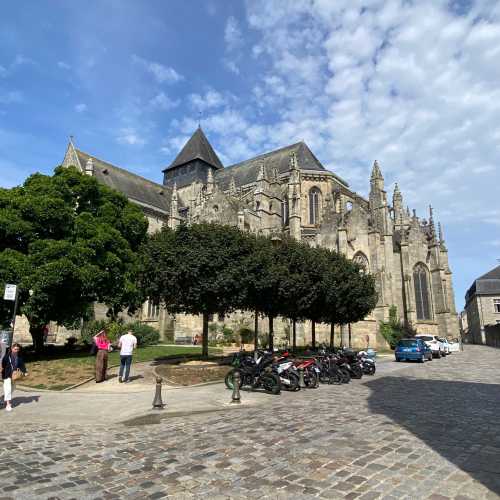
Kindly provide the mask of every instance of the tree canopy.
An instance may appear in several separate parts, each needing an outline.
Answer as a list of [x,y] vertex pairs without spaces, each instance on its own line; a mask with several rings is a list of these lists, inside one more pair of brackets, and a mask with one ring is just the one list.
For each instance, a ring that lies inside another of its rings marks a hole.
[[153,235],[143,249],[141,280],[141,286],[147,296],[156,303],[161,303],[171,312],[176,313],[199,314],[203,315],[203,341],[202,350],[204,356],[208,355],[208,317],[212,314],[227,314],[244,303],[245,290],[242,285],[245,271],[243,264],[253,250],[251,238],[246,234],[233,227],[216,224],[198,224],[189,226],[181,225],[175,230],[164,228],[160,232]]
[[156,303],[162,303],[169,311],[203,315],[203,353],[208,355],[208,316],[212,314],[228,314],[236,309],[256,311],[269,317],[269,345],[273,346],[273,319],[280,315],[294,321],[307,319],[316,322],[343,324],[362,320],[376,304],[376,295],[372,277],[364,274],[359,266],[338,253],[322,248],[314,248],[285,236],[279,239],[260,236],[244,233],[233,227],[211,224],[190,225],[181,225],[175,230],[166,228],[151,237],[143,248],[141,279],[141,286],[148,297]]
[[[74,167],[64,168],[58,167],[53,176],[34,174],[21,186],[10,189],[0,189],[0,286],[2,290],[6,282],[19,284],[19,313],[27,315],[35,347],[41,347],[43,327],[51,321],[64,325],[72,325],[85,315],[91,303],[96,301],[108,305],[110,317],[127,307],[131,312],[142,303],[143,297],[136,283],[139,248],[146,238],[147,222],[140,208],[132,204],[121,194],[104,186],[92,177],[83,175]],[[6,323],[12,314],[12,305],[1,300],[0,311],[0,322]]]

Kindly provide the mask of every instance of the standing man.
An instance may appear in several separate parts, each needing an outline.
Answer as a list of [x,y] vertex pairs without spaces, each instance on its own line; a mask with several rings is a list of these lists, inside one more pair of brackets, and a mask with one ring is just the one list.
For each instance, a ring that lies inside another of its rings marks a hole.
[[133,335],[132,331],[128,331],[127,334],[121,336],[119,340],[118,345],[120,348],[120,360],[119,379],[119,383],[125,382],[129,382],[130,366],[131,368],[133,350],[137,347],[137,338]]

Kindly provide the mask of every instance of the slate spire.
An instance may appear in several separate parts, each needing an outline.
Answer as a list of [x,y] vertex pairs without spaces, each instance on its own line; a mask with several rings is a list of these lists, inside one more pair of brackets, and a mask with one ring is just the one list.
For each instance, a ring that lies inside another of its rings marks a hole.
[[223,165],[212,147],[200,126],[199,126],[194,133],[168,168],[169,169],[183,165],[195,160],[201,160],[210,166],[216,169],[222,169]]

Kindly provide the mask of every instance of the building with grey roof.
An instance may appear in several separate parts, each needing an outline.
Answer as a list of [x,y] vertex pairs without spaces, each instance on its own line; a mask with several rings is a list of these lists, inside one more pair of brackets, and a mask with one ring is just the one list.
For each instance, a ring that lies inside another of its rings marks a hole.
[[[156,231],[164,224],[175,227],[182,222],[189,224],[206,221],[236,226],[243,230],[266,235],[287,235],[315,246],[322,246],[338,251],[361,264],[375,277],[378,294],[378,305],[365,320],[351,326],[353,346],[366,347],[386,344],[379,332],[379,322],[388,319],[390,307],[394,305],[402,322],[412,325],[417,331],[451,337],[458,337],[458,323],[455,309],[452,276],[448,261],[447,249],[441,227],[436,228],[431,207],[427,221],[404,207],[402,194],[396,184],[391,204],[385,191],[383,174],[377,161],[373,163],[368,200],[353,191],[346,180],[324,166],[304,142],[295,143],[225,167],[202,130],[199,126],[179,153],[163,171],[163,185],[157,184],[77,149],[72,142],[68,145],[63,165],[75,165],[84,173],[125,194],[130,201],[142,207],[149,221],[149,231]],[[200,332],[201,318],[179,315],[174,317],[149,304],[144,304],[142,319],[156,325],[170,337],[188,337]],[[301,324],[297,330],[299,342],[310,343],[310,324]],[[248,320],[248,326],[253,326],[253,320],[240,316],[223,319],[234,328]],[[283,342],[289,333],[289,324],[284,320],[276,329]],[[329,332],[318,326],[315,331],[319,341],[329,339]],[[348,342],[342,330],[336,341]]]
[[492,345],[500,347],[500,264],[480,277],[476,279],[468,290],[465,297],[466,302],[465,309],[467,315],[468,333],[468,341],[472,343]]

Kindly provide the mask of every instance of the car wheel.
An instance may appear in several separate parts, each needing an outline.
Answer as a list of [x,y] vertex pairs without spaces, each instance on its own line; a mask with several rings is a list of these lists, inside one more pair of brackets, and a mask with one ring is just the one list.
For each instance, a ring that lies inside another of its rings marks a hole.
[[425,359],[424,355],[422,355],[418,361],[420,363],[424,363]]

